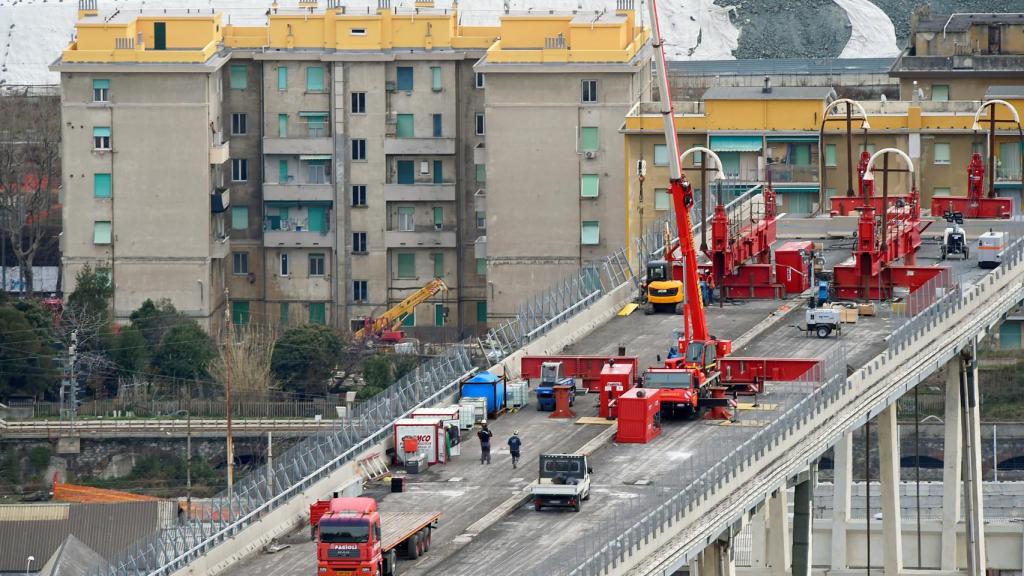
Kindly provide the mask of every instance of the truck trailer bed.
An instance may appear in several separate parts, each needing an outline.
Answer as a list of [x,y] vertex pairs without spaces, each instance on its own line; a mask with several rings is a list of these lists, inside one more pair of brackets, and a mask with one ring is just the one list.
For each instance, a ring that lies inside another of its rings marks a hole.
[[388,512],[380,511],[382,536],[381,534],[382,551],[386,552],[398,546],[421,529],[435,522],[440,516],[441,512]]

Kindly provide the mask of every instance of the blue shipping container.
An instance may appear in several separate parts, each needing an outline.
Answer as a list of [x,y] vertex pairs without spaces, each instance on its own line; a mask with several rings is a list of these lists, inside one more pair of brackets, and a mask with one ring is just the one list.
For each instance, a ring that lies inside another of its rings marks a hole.
[[489,372],[483,372],[476,375],[461,385],[461,397],[468,397],[485,398],[487,402],[487,411],[489,415],[494,414],[505,407],[505,382]]

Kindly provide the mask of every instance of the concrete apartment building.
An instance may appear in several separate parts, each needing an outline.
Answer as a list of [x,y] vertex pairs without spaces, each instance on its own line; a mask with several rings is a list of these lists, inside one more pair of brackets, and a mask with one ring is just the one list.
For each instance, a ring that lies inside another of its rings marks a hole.
[[[560,168],[548,189],[568,190],[588,223],[622,210],[611,191],[621,190],[621,146],[614,129],[641,89],[643,34],[627,1],[612,15],[552,14],[502,17],[500,26],[463,27],[455,10],[435,10],[421,3],[414,12],[384,8],[368,14],[348,14],[339,6],[271,9],[265,26],[225,26],[218,14],[146,12],[101,19],[90,0],[83,0],[76,38],[52,67],[61,72],[65,96],[65,273],[72,291],[74,274],[85,262],[110,271],[115,283],[115,313],[122,322],[146,298],[170,298],[179,309],[215,328],[227,299],[234,322],[287,325],[310,322],[357,328],[435,278],[442,278],[449,288],[418,308],[405,322],[412,335],[446,340],[485,329],[498,281],[525,284],[519,271],[488,283],[486,228],[497,226],[497,239],[535,237],[558,227],[551,222],[518,236],[506,236],[501,225],[523,213],[521,197],[507,219],[487,219],[488,204],[534,184],[519,169],[527,158],[496,142],[534,140],[538,164],[530,176]],[[622,225],[604,224],[599,244],[582,243],[580,222],[572,222],[557,254],[572,256],[572,269],[622,243]],[[531,119],[504,114],[500,103],[529,102],[527,86],[543,96],[548,115]],[[581,173],[602,179],[593,190],[606,191],[586,207],[580,199]],[[579,123],[600,130],[594,155],[576,142],[594,136]],[[584,80],[593,80],[597,102],[581,102]],[[549,143],[544,131],[558,134],[558,154],[535,144]],[[507,178],[510,187],[487,190],[487,178]],[[539,274],[533,287],[542,288],[553,275]],[[158,128],[164,139],[144,139]],[[517,302],[527,291],[508,291]],[[491,87],[485,74],[500,76]]]
[[[486,259],[492,318],[511,316],[525,298],[570,273],[596,262],[625,245],[626,208],[620,191],[625,188],[622,138],[617,129],[633,102],[649,97],[651,68],[645,33],[635,25],[631,11],[622,10],[613,14],[546,17],[549,31],[544,53],[528,59],[528,38],[523,31],[508,35],[508,29],[524,29],[532,24],[529,19],[504,18],[501,40],[474,68],[486,76],[486,198],[487,212]],[[591,36],[599,34],[614,40],[599,41]]]

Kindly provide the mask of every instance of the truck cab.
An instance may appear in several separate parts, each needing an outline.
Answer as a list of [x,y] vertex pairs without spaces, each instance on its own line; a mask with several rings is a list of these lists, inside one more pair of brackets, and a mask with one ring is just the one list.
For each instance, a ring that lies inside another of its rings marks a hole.
[[326,576],[361,573],[374,574],[385,574],[381,543],[381,521],[374,498],[354,498],[336,498],[317,502],[311,506],[311,523],[317,547],[318,574]]
[[701,391],[704,387],[704,374],[698,370],[682,368],[650,368],[644,373],[643,388],[659,390],[663,416],[668,415],[673,416],[680,412],[687,418],[695,418],[699,413]]
[[536,390],[538,411],[554,411],[556,402],[555,397],[555,386],[570,386],[569,399],[570,406],[574,405],[574,399],[576,390],[575,379],[571,377],[563,377],[563,366],[562,362],[544,362],[541,366],[541,372],[540,381]]
[[539,476],[537,484],[533,485],[532,492],[535,510],[541,510],[543,506],[560,507],[571,507],[577,512],[581,509],[582,501],[589,499],[590,495],[592,469],[588,465],[588,461],[586,455],[568,454],[541,454],[539,458]]
[[671,264],[666,260],[651,260],[647,266],[646,272],[644,313],[651,314],[661,311],[672,313],[680,313],[684,297],[682,282],[674,277]]

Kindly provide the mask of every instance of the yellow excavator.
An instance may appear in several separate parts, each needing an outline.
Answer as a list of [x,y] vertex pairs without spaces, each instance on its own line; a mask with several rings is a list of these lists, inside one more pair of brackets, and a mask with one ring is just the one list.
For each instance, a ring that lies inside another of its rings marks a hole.
[[378,317],[365,319],[364,326],[353,335],[354,341],[361,342],[371,338],[376,338],[383,342],[395,343],[400,341],[406,336],[399,328],[404,319],[415,310],[416,306],[425,302],[440,292],[447,292],[448,288],[442,279],[436,278],[388,310]]
[[652,260],[647,263],[645,281],[642,286],[642,297],[644,313],[649,315],[657,312],[682,313],[684,296],[681,266],[677,265],[677,258],[672,257],[677,245],[671,241],[672,236],[667,222],[664,233],[665,250],[663,259]]

